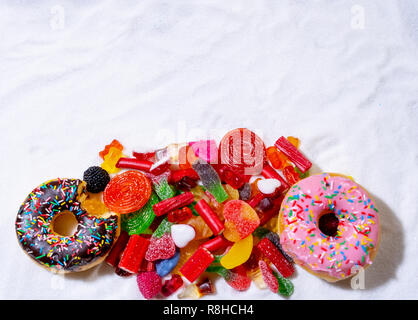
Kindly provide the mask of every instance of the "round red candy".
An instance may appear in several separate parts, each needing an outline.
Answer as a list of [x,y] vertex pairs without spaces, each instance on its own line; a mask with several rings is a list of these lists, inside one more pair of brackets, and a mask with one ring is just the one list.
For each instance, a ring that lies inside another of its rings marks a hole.
[[115,213],[124,214],[135,212],[143,207],[149,199],[151,195],[151,185],[149,180],[143,173],[136,171],[128,171],[119,175],[118,175],[111,180],[104,191],[103,196],[103,201],[108,208]]

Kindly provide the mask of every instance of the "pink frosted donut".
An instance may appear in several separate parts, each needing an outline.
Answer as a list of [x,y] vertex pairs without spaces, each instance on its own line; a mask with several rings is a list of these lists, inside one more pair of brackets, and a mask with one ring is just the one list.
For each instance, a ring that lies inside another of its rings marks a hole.
[[[284,250],[291,255],[297,264],[312,273],[328,281],[337,281],[352,276],[361,268],[365,268],[371,264],[377,252],[380,236],[379,214],[374,202],[369,196],[366,190],[349,178],[337,174],[323,173],[325,174],[314,175],[300,181],[291,187],[285,197],[280,211],[279,222],[280,241]],[[325,215],[332,216],[336,220],[334,233],[330,235],[328,229],[324,228],[320,220]]]

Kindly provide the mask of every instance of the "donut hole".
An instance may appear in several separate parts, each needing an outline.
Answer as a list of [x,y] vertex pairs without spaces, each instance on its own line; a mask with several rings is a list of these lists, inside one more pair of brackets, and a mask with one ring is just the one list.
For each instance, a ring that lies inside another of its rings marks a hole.
[[78,222],[74,215],[74,214],[69,211],[65,211],[58,213],[54,218],[52,222],[52,228],[53,232],[61,236],[71,236],[75,234],[78,224]]
[[321,216],[318,221],[318,226],[321,232],[326,235],[332,237],[336,235],[338,230],[339,221],[338,217],[333,213],[335,212],[327,212],[322,215]]

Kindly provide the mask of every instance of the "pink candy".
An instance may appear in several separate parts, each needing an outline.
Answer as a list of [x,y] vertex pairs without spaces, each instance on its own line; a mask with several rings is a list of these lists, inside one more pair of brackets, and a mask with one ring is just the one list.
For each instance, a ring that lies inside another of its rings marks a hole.
[[259,263],[259,267],[264,281],[268,287],[273,293],[277,293],[279,288],[278,280],[277,279],[274,275],[270,267],[264,260],[260,260]]
[[147,251],[145,257],[146,260],[150,261],[154,261],[162,259],[168,259],[174,256],[176,251],[176,247],[174,242],[170,234],[166,233],[160,238],[152,237]]
[[157,295],[161,291],[162,287],[162,280],[158,274],[154,271],[149,271],[151,272],[140,272],[137,276],[137,281],[138,287],[145,299],[151,299]]
[[199,140],[201,141],[190,142],[189,144],[196,156],[204,160],[209,163],[217,163],[218,157],[218,150],[216,142],[213,140]]

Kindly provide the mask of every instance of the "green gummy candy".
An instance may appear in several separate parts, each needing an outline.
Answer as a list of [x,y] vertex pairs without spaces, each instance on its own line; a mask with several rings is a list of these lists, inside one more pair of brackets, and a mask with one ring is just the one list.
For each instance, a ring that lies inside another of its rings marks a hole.
[[121,220],[121,225],[122,229],[126,231],[129,235],[138,234],[138,235],[144,233],[149,227],[152,223],[156,216],[153,210],[153,205],[159,202],[159,199],[156,194],[152,191],[150,198],[144,207],[135,212],[128,214],[122,215]]
[[309,176],[309,171],[307,171],[304,173],[301,172],[299,168],[295,167],[294,168],[297,173],[298,173],[300,178],[303,179]]
[[163,200],[174,197],[175,195],[175,191],[169,184],[166,178],[162,178],[159,182],[153,182],[153,188],[156,193],[161,200]]
[[227,200],[229,196],[223,187],[221,183],[217,184],[214,184],[208,188],[208,190],[214,197],[217,202],[222,203]]
[[273,273],[274,275],[278,281],[279,287],[278,294],[280,294],[286,297],[290,297],[293,294],[294,290],[294,286],[292,282],[290,280],[283,277],[276,272],[274,270]]
[[217,266],[211,265],[204,271],[210,273],[215,273],[223,277],[223,278],[227,278],[229,273],[229,270],[221,266]]
[[261,239],[262,238],[268,234],[271,231],[266,228],[262,227],[259,227],[254,230],[253,235],[254,236]]
[[171,227],[174,224],[167,220],[167,218],[163,219],[158,227],[154,232],[152,236],[153,237],[157,238],[161,238],[165,233],[170,233]]

